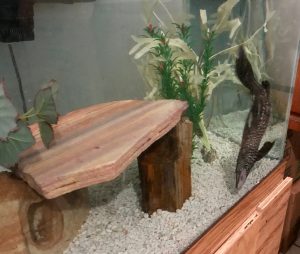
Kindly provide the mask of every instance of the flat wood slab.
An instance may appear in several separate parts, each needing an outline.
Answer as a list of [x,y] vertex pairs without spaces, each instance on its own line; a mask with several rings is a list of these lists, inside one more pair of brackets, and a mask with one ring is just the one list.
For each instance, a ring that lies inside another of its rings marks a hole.
[[187,103],[175,100],[145,101],[135,100],[127,100],[95,105],[90,107],[74,111],[60,118],[58,123],[54,128],[55,140],[48,151],[43,145],[36,125],[31,127],[36,140],[36,144],[21,154],[21,159],[18,167],[17,174],[39,193],[47,199],[51,199],[72,191],[92,185],[112,180],[120,175],[133,160],[152,144],[171,130],[180,120],[183,113],[187,107]]

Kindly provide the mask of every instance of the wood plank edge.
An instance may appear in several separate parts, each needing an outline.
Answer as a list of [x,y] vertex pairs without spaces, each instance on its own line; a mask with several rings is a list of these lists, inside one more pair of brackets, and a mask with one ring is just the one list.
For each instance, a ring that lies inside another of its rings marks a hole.
[[[256,206],[252,205],[251,207],[244,205],[250,200],[254,192],[258,193],[265,189],[272,181],[271,188],[273,189],[268,189],[268,193],[269,192],[275,189],[280,180],[284,178],[284,174],[287,162],[288,161],[284,160],[271,171],[267,176],[262,179],[260,183],[255,186],[242,198],[235,204],[226,212],[219,218],[184,250],[180,253],[185,254],[191,254],[204,253],[206,254],[213,253],[219,249],[222,244],[228,239],[237,228],[241,226],[244,221],[255,211],[257,205],[262,201],[265,196],[260,197],[255,200]],[[227,220],[231,215],[237,211],[243,214],[243,218],[237,224],[233,225]],[[206,246],[212,241],[219,243],[213,246],[213,250],[208,250],[211,252],[204,251],[201,249],[206,249],[202,246]],[[218,231],[222,227],[231,228],[231,233],[227,235],[222,231]],[[214,233],[218,232],[218,234]]]
[[[60,184],[56,182],[57,186],[53,189],[52,185],[44,186],[39,185],[37,181],[29,174],[25,173],[21,170],[17,172],[18,176],[22,178],[34,189],[41,195],[47,199],[52,199],[60,196],[64,194],[69,193],[77,189],[81,189],[99,183],[99,177],[97,177],[97,173],[98,169],[89,170],[89,175],[83,182],[82,177],[82,171],[72,176],[72,181],[67,178],[61,180]],[[134,151],[130,151],[123,156],[116,164],[107,165],[108,169],[113,168],[118,168],[118,170],[113,171],[100,183],[111,181],[117,178],[134,160],[136,158],[152,144],[168,133],[171,130],[181,121],[181,117],[183,113],[187,108],[187,104],[185,103],[174,113],[169,117],[173,119],[166,120],[166,125],[164,126],[153,136],[145,142],[138,142],[136,147]],[[75,180],[80,178],[80,182]],[[90,177],[91,173],[94,177]]]
[[257,208],[258,211],[261,211],[273,201],[273,199],[281,197],[282,199],[286,200],[290,196],[291,188],[293,180],[291,177],[286,177],[283,181],[283,182],[278,185],[272,192],[272,195],[270,195],[259,204]]
[[215,254],[219,254],[230,253],[231,248],[242,238],[244,234],[250,230],[251,230],[251,227],[257,223],[260,218],[259,215],[260,214],[256,211],[254,211],[244,223],[237,229],[236,234],[234,234],[217,250]]

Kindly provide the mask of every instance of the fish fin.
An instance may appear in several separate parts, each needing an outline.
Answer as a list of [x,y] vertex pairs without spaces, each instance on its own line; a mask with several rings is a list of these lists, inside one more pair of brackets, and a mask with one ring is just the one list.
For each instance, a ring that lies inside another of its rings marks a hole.
[[272,148],[275,142],[274,141],[272,142],[268,142],[264,143],[264,144],[258,152],[257,156],[256,161],[258,161],[263,158],[263,157],[267,155],[267,154]]

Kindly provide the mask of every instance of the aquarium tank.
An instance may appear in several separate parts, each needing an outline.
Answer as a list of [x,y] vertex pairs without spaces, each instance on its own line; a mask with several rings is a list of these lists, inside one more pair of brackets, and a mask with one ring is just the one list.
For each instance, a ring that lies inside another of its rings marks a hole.
[[[293,88],[298,58],[300,1],[292,0],[75,0],[26,0],[12,1],[6,0],[0,2],[0,76],[1,80],[0,101],[0,156],[1,174],[16,174],[39,192],[39,187],[33,185],[31,179],[17,169],[40,160],[37,179],[47,161],[48,165],[65,164],[57,158],[58,154],[62,156],[75,146],[84,149],[86,136],[85,128],[91,121],[101,125],[102,116],[93,113],[94,108],[84,111],[81,125],[75,125],[81,119],[75,113],[94,105],[109,105],[113,102],[124,101],[124,112],[128,101],[134,100],[135,109],[145,101],[177,100],[185,102],[183,118],[192,125],[190,166],[191,190],[181,206],[173,211],[166,211],[163,207],[147,213],[141,201],[144,195],[141,185],[144,164],[136,161],[138,156],[132,156],[130,165],[123,166],[122,172],[99,182],[89,179],[85,185],[78,184],[73,189],[61,191],[61,195],[82,188],[86,190],[85,202],[89,204],[89,213],[74,237],[68,239],[64,253],[181,253],[228,210],[250,191],[282,161],[283,157]],[[67,140],[77,127],[79,133],[72,142],[56,151],[56,140]],[[44,146],[38,146],[46,155],[36,155],[37,151],[27,152],[40,134]],[[132,127],[136,121],[141,130],[154,123],[143,121],[147,113],[132,119]],[[55,131],[62,117],[67,114],[65,137]],[[81,155],[77,159],[66,157],[84,176]],[[164,110],[158,109],[152,119],[163,119]],[[157,156],[153,165],[163,164],[168,158]],[[116,122],[124,116],[121,111],[112,117]],[[116,144],[120,148],[126,140],[121,137]],[[117,122],[117,129],[125,128]],[[105,128],[112,135],[112,127]],[[91,139],[96,145],[97,135]],[[134,138],[142,133],[136,130]],[[71,129],[73,117],[77,119]],[[97,148],[101,151],[101,139]],[[56,199],[58,194],[48,195]]]

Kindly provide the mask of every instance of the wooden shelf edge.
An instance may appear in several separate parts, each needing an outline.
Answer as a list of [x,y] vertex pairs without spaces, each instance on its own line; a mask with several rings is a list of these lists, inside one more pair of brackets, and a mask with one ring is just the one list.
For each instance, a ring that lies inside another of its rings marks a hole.
[[300,131],[300,115],[298,114],[296,114],[292,112],[291,111],[291,115],[290,115],[288,128],[295,131]]
[[279,240],[281,236],[284,218],[292,185],[292,178],[287,177],[260,203],[254,213],[249,216],[243,223],[223,245],[219,248],[215,254],[228,254],[245,253],[249,254],[268,253],[278,253],[280,241]]
[[281,246],[280,250],[282,253],[286,253],[292,244],[297,238],[298,228],[299,230],[300,212],[300,180],[297,180],[293,185],[291,190],[291,194],[289,198],[289,202],[287,211],[285,219],[284,227],[282,237]]
[[190,254],[200,254],[198,253],[213,254],[220,248],[222,244],[226,242],[233,233],[246,221],[249,216],[254,213],[257,207],[262,201],[271,192],[281,183],[283,179],[286,166],[286,161],[283,161],[272,171],[256,186],[228,211],[200,236],[185,250],[181,253]]

